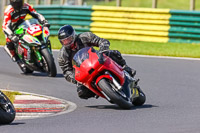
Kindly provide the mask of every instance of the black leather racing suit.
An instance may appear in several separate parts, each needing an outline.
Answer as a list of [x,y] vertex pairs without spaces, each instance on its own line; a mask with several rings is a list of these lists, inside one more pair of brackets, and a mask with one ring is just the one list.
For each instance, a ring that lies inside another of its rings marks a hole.
[[[75,50],[67,49],[64,47],[61,48],[60,51],[58,59],[58,62],[63,72],[63,74],[66,80],[68,81],[76,84],[76,82],[74,78],[74,75],[72,63],[73,56],[75,55],[77,51],[85,47],[91,46],[95,46],[100,48],[100,51],[108,50],[110,45],[110,43],[108,40],[101,38],[90,32],[85,32],[78,35],[77,34],[75,40],[74,44],[75,43],[77,47]],[[119,51],[115,50],[112,50],[106,54],[110,57],[120,65],[122,66],[126,64]],[[84,86],[82,85],[77,85],[78,91],[77,89],[79,97],[86,99],[92,96],[94,96],[94,93],[92,92]],[[83,90],[84,88],[84,91],[81,91]],[[82,90],[80,91],[81,88]]]

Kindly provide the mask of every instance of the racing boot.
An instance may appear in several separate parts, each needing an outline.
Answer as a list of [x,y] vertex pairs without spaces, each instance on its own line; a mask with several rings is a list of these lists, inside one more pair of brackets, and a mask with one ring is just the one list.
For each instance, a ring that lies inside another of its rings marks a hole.
[[7,44],[6,46],[5,44],[4,49],[8,54],[14,62],[20,61],[19,60],[19,58],[15,52],[15,50],[13,49],[8,49]]
[[133,69],[126,65],[125,66],[124,64],[123,69],[130,74],[130,76],[134,78],[134,77],[136,74],[136,70]]
[[86,87],[80,84],[78,84],[77,87],[78,96],[82,99],[87,99],[93,97],[95,97],[96,94],[91,91]]

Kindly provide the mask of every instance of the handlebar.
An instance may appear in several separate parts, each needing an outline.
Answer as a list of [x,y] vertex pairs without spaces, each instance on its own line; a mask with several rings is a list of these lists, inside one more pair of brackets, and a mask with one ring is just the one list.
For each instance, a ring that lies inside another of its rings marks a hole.
[[104,62],[103,56],[103,52],[100,51],[99,54],[99,59],[98,60],[100,64],[103,64]]
[[44,25],[43,23],[43,27],[45,27],[50,28],[50,24],[49,23],[45,23]]

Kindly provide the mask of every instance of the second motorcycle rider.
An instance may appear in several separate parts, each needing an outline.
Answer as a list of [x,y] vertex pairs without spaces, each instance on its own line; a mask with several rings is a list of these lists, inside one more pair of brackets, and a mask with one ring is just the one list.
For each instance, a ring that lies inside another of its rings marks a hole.
[[[28,3],[24,3],[24,0],[10,0],[10,4],[6,9],[4,13],[4,19],[2,27],[6,37],[6,43],[5,47],[4,47],[7,52],[11,57],[13,61],[18,61],[19,58],[15,52],[15,44],[18,44],[19,40],[19,39],[13,32],[24,20],[27,14],[29,14],[33,17],[37,19],[38,19],[39,23],[43,25],[48,25],[48,21],[40,14],[35,11],[32,6],[31,7]],[[26,52],[25,54],[27,54]]]

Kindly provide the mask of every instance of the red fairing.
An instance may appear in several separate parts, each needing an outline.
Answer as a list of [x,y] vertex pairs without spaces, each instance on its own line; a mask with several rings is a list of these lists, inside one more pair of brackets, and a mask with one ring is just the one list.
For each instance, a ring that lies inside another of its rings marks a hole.
[[27,31],[30,35],[35,36],[35,34],[38,34],[36,33],[42,32],[42,27],[40,25],[36,24],[34,25],[33,25],[30,27],[29,27]]
[[48,28],[47,27],[43,27],[44,31],[44,32],[48,37],[50,34],[50,32]]
[[[119,80],[121,85],[123,85],[125,80],[124,81],[125,77],[122,67],[121,67],[114,62],[113,60],[108,57],[104,55],[105,62],[102,64],[100,64],[98,60],[99,58],[96,53],[91,51],[91,49],[88,51],[89,55],[89,59],[86,59],[80,66],[80,67],[73,66],[75,69],[75,79],[79,82],[87,87],[92,91],[98,95],[102,97],[104,97],[102,93],[100,91],[100,88],[97,87],[99,90],[95,89],[92,85],[92,82],[97,83],[100,79],[105,78],[112,80],[112,77],[109,75],[102,72],[109,71],[112,72]],[[102,75],[98,75],[101,74],[102,73]]]
[[[111,82],[113,79],[110,75],[106,74],[104,75],[99,76],[96,80],[96,84],[98,84],[99,81],[104,78],[107,79],[109,79]],[[98,89],[101,90],[101,88]]]
[[125,77],[122,67],[120,66],[109,57],[107,56],[103,56],[105,57],[105,61],[103,67],[104,65],[103,69],[111,71],[113,73],[115,73],[113,74],[117,76],[115,77],[118,77],[120,81],[120,85],[123,85],[125,81]]

